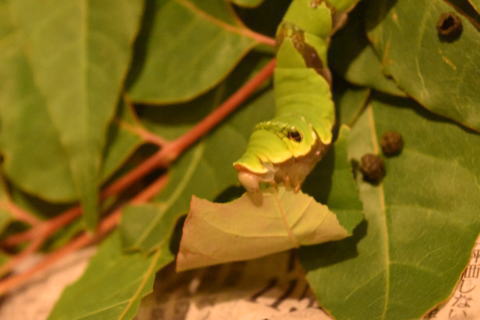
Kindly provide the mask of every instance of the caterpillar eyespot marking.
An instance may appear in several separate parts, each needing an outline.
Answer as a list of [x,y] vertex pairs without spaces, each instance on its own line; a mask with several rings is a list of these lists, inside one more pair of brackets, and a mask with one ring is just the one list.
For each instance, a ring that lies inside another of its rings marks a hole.
[[298,131],[294,130],[295,131],[289,131],[287,135],[288,138],[297,142],[301,142],[302,141],[302,137],[300,133]]

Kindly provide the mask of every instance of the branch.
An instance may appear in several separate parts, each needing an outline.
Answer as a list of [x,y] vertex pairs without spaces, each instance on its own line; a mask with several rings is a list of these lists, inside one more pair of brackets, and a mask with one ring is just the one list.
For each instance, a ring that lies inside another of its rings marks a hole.
[[5,200],[4,204],[7,210],[11,213],[14,218],[20,221],[22,221],[29,224],[33,226],[37,225],[42,222],[35,216],[19,207],[9,200]]
[[[0,282],[0,296],[11,290],[21,285],[26,281],[39,272],[49,267],[63,257],[102,238],[112,230],[113,230],[120,221],[121,209],[118,209],[104,219],[102,221],[94,234],[88,232],[84,232],[78,237],[65,246],[45,256],[45,258],[33,267],[22,273],[10,277]],[[139,204],[147,201],[160,191],[166,184],[168,179],[168,175],[163,175],[132,199],[131,204]]]
[[2,245],[9,246],[14,246],[29,240],[37,238],[46,238],[60,228],[66,225],[72,221],[81,214],[82,210],[79,206],[72,208],[49,220],[41,223],[32,228],[28,230],[11,236],[5,239],[2,243]]
[[148,142],[156,145],[160,147],[162,147],[168,144],[167,140],[151,132],[144,128],[139,126],[135,126],[119,119],[115,119],[115,121],[119,127],[120,127],[130,132],[135,135],[139,136],[144,142]]
[[2,276],[6,274],[16,267],[18,265],[25,259],[29,256],[34,253],[40,248],[44,241],[45,240],[38,238],[40,239],[36,239],[31,243],[30,243],[28,247],[13,257],[0,267],[0,276]]
[[274,39],[259,33],[257,33],[249,29],[248,29],[243,33],[246,35],[252,38],[260,43],[270,46],[275,47],[276,45],[276,40]]
[[[275,60],[271,60],[259,73],[246,83],[222,104],[189,131],[174,141],[166,144],[162,149],[153,155],[136,168],[109,186],[102,193],[100,198],[104,199],[121,192],[138,180],[160,166],[167,166],[188,148],[216,126],[244,102],[262,83],[270,78],[275,67]],[[77,206],[66,211],[51,220],[40,223],[31,229],[21,233],[10,236],[1,244],[8,246],[14,246],[29,240],[35,239],[39,244],[33,248],[38,248],[50,236],[58,230],[72,221],[82,213],[81,207]],[[65,247],[57,251],[67,250],[61,256],[77,249],[93,241],[88,234],[84,234]],[[149,199],[152,195],[148,194],[149,189],[145,189],[139,196],[141,198],[134,198],[133,202],[143,200],[147,193]],[[7,268],[11,268],[33,252],[30,249],[27,255],[20,254],[13,265]],[[53,252],[46,258],[56,262],[56,257]],[[100,224],[99,230],[106,228],[104,224]],[[114,217],[119,214],[119,211],[109,217]],[[111,220],[106,220],[101,223],[106,223]]]
[[270,78],[275,67],[275,60],[273,59],[265,66],[258,73],[231,96],[222,104],[195,126],[179,138],[168,144],[137,167],[108,187],[105,191],[106,195],[116,194],[130,185],[156,168],[163,166],[166,167],[180,155],[187,148],[202,137],[244,102],[262,83]]

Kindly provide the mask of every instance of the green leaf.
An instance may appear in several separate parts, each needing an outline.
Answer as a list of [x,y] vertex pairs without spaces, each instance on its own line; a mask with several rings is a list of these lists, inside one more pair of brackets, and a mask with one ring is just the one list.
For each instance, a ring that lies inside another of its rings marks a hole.
[[373,101],[357,122],[351,133],[349,152],[351,157],[358,160],[364,153],[379,153],[378,138],[383,132],[393,130],[402,134],[405,144],[403,151],[399,156],[386,159],[386,178],[377,186],[358,180],[367,223],[354,232],[354,237],[336,243],[329,244],[302,259],[308,272],[307,277],[320,303],[337,319],[417,319],[437,304],[448,298],[466,264],[480,228],[478,213],[480,206],[479,190],[480,167],[476,164],[480,148],[480,136],[464,130],[458,126],[431,115],[406,100],[388,100],[384,98]]
[[[12,202],[21,207],[25,210],[42,220],[48,219],[53,217],[70,208],[76,204],[74,203],[58,203],[48,202],[41,199],[33,196],[25,192],[17,187],[13,184],[10,184],[8,188],[9,196]],[[83,229],[85,224],[81,223]]]
[[138,308],[141,299],[152,291],[155,272],[170,262],[172,257],[166,245],[148,257],[142,254],[124,254],[118,233],[114,233],[101,246],[97,254],[91,261],[87,269],[81,278],[67,288],[57,302],[48,319],[53,320],[99,319],[103,320],[118,319],[130,319],[134,317]]
[[251,8],[256,7],[263,3],[265,1],[263,0],[229,0],[233,3],[239,6]]
[[353,12],[349,14],[348,21],[345,27],[338,31],[333,38],[329,53],[329,61],[334,71],[351,83],[361,86],[365,86],[387,93],[398,96],[405,96],[404,92],[398,88],[397,84],[391,79],[386,77],[381,63],[375,52],[369,43],[364,30],[363,24],[365,20],[364,13],[364,4],[362,1]]
[[147,9],[147,21],[139,41],[142,47],[137,54],[139,61],[134,65],[128,90],[129,97],[135,101],[157,104],[165,104],[190,100],[212,88],[228,75],[234,67],[258,42],[252,38],[252,33],[238,20],[229,4],[224,0],[154,0]]
[[107,180],[132,154],[144,142],[136,132],[139,129],[140,125],[137,120],[132,105],[126,101],[122,101],[118,111],[118,113],[113,122],[109,127],[106,146],[104,152],[104,160],[102,168],[102,181]]
[[478,10],[477,9],[480,2],[479,0],[445,0],[448,4],[452,6],[454,10],[463,15],[467,18],[469,18],[471,22],[475,25],[476,25],[477,29],[477,31],[480,26],[479,24],[480,20],[480,11]]
[[385,1],[377,1],[368,2],[367,19],[368,36],[379,54],[386,71],[391,74],[400,87],[423,106],[433,112],[451,119],[475,130],[480,130],[480,108],[478,104],[480,100],[479,82],[480,76],[480,51],[473,49],[480,47],[480,34],[473,24],[461,14],[457,14],[462,24],[462,32],[458,36],[450,38],[440,37],[436,26],[442,14],[452,12],[453,8],[443,0],[398,0],[393,6]]
[[[150,203],[149,204],[131,205],[127,206],[123,211],[122,222],[123,228],[121,229],[123,242],[128,245],[135,243],[138,239],[138,235],[146,232],[146,228],[145,221],[150,221],[155,223],[157,236],[157,240],[170,236],[173,230],[173,226],[178,218],[180,216],[164,214],[169,210],[164,203]],[[129,247],[130,250],[139,249],[135,247]]]
[[[283,18],[288,8],[292,2],[292,0],[270,0],[268,1],[263,1],[261,5],[253,10],[251,8],[243,7],[237,7],[235,11],[243,22],[247,25],[247,27],[259,33],[267,35],[275,39],[277,29]],[[275,56],[276,48],[264,45],[260,45],[253,50],[263,50]]]
[[55,250],[59,250],[65,246],[70,242],[84,230],[84,226],[81,220],[75,220],[70,224],[64,227],[58,232],[46,241],[46,242],[43,246],[43,251],[51,252]]
[[[348,126],[342,125],[337,139],[329,151],[307,178],[302,188],[307,193],[314,197],[318,201],[327,205],[337,216],[341,223],[350,231],[357,225],[359,221],[349,218],[350,214],[354,217],[360,217],[362,212],[362,204],[360,201],[356,184],[353,176],[352,167],[348,159],[347,148],[348,138],[350,133]],[[310,247],[314,250],[320,246]],[[348,222],[353,223],[353,225],[349,225]]]
[[[216,107],[220,105],[223,101],[236,92],[240,86],[250,79],[252,75],[266,65],[272,58],[270,55],[257,52],[252,52],[247,55],[231,73],[227,79],[220,83],[217,87],[189,102],[167,105],[160,108],[156,106],[143,105],[137,106],[139,116],[139,120],[146,129],[168,140],[173,140],[179,137],[186,132],[207,115]],[[262,88],[268,86],[267,82]]]
[[367,103],[368,99],[370,95],[370,89],[362,87],[358,87],[350,85],[346,83],[335,83],[333,93],[335,105],[337,116],[337,122],[341,124],[345,124],[351,126],[356,120],[365,107]]
[[480,0],[468,0],[469,2],[474,8],[479,14],[480,12]]
[[[277,189],[270,189],[254,196],[245,193],[239,198],[227,203],[215,203],[195,197],[192,198],[190,209],[185,222],[177,258],[177,271],[182,271],[190,269],[229,262],[252,259],[298,247],[302,245],[309,245],[342,239],[348,236],[352,232],[341,225],[334,214],[324,205],[317,202],[311,197],[301,192],[295,192],[281,187]],[[358,223],[359,219],[353,215],[349,216]]]
[[248,136],[256,123],[272,116],[274,103],[271,92],[267,92],[246,105],[204,139],[188,151],[170,168],[168,184],[159,196],[153,199],[157,206],[156,212],[145,213],[143,208],[138,210],[134,207],[125,211],[121,224],[121,230],[125,243],[126,250],[144,250],[149,251],[157,247],[169,233],[165,233],[163,222],[166,218],[169,222],[177,219],[188,212],[189,204],[192,194],[208,199],[212,199],[217,196],[228,187],[238,183],[232,164],[245,148]]
[[0,177],[0,233],[4,231],[8,224],[13,221],[13,218],[8,208],[7,203],[9,200],[6,188],[5,182],[3,177]]
[[71,200],[72,193],[81,200],[85,212],[84,217],[88,226],[93,227],[97,219],[97,192],[108,125],[114,114],[131,54],[131,48],[142,13],[143,1],[117,0],[96,1],[78,0],[73,1],[49,0],[40,2],[32,0],[3,0],[0,4],[0,15],[5,19],[1,24],[2,44],[0,50],[0,82],[3,89],[0,94],[2,127],[9,130],[2,130],[2,147],[5,154],[5,173],[25,190],[51,200]]
[[[140,106],[139,109],[140,120],[143,126],[151,132],[171,141],[179,137],[190,129],[204,117],[208,115],[216,106],[220,105],[222,101],[226,96],[226,82],[222,82],[218,87],[195,99],[189,102],[164,106],[161,107],[148,105]],[[235,77],[234,73],[232,76]]]
[[10,256],[2,252],[0,252],[0,267],[4,265],[10,260]]

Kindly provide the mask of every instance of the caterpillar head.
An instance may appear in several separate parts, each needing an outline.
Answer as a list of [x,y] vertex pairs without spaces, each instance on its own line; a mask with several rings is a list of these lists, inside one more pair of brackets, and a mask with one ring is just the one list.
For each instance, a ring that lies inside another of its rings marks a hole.
[[327,149],[326,145],[320,142],[314,131],[308,124],[292,125],[278,120],[260,123],[253,132],[246,152],[234,165],[238,173],[238,178],[240,182],[248,191],[253,192],[257,191],[261,188],[262,184],[272,185],[283,184],[287,187],[298,191],[306,177],[323,155]]

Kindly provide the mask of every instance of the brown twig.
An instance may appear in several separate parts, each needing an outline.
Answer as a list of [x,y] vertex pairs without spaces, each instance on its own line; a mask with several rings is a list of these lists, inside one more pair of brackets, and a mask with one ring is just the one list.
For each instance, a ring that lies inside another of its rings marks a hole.
[[273,58],[261,71],[245,84],[216,109],[199,123],[179,138],[166,145],[165,147],[147,159],[140,165],[123,177],[119,179],[105,190],[105,194],[116,194],[130,185],[156,168],[163,166],[167,166],[174,160],[187,148],[208,132],[219,123],[227,116],[231,113],[255,91],[263,82],[272,76],[275,65],[275,61]]
[[[82,234],[65,246],[45,256],[45,258],[33,267],[22,273],[10,277],[0,282],[0,296],[11,290],[19,286],[42,270],[44,270],[66,255],[90,244],[102,238],[114,228],[120,222],[121,209],[118,209],[101,221],[95,233],[83,232]],[[147,201],[161,190],[166,184],[168,179],[167,175],[163,175],[132,199],[131,204],[139,204]]]
[[[244,101],[266,80],[272,75],[276,60],[272,60],[255,76],[204,119],[189,131],[179,138],[168,144],[162,149],[147,159],[141,164],[106,188],[102,193],[102,198],[117,194],[126,189],[136,181],[144,176],[156,168],[167,165],[173,160],[177,158],[179,154],[205,134],[232,112]],[[3,244],[7,246],[13,246],[31,239],[38,236],[49,235],[70,222],[81,214],[81,208],[77,206],[68,210],[54,218],[24,232],[13,235],[4,240]]]
[[8,200],[3,203],[5,204],[6,208],[12,215],[15,219],[25,222],[33,226],[37,225],[42,222],[37,217],[19,207],[11,201],[9,200]]
[[140,137],[144,142],[148,142],[157,145],[157,146],[162,147],[168,144],[167,140],[155,134],[140,126],[136,126],[123,121],[119,119],[115,119],[116,123],[121,127],[126,130]]
[[177,158],[183,151],[207,133],[222,121],[247,99],[262,83],[270,78],[273,73],[276,64],[276,60],[272,59],[269,63],[260,70],[252,79],[248,81],[222,104],[186,133],[172,143],[165,146],[166,147],[160,151],[163,152],[163,161],[170,161]]
[[[102,199],[119,193],[153,170],[161,166],[167,166],[190,146],[197,141],[217,125],[238,107],[265,81],[270,78],[275,67],[275,60],[273,59],[252,78],[210,114],[190,130],[179,138],[166,144],[163,148],[146,160],[140,165],[106,188],[102,193]],[[27,272],[8,278],[0,283],[0,294],[1,294],[22,283],[33,275],[49,266],[61,257],[82,247],[92,242],[112,229],[118,222],[120,210],[118,210],[102,221],[98,228],[98,232],[94,234],[84,233],[64,247],[48,255],[43,261]],[[48,237],[80,215],[82,211],[78,206],[66,211],[51,220],[39,223],[31,229],[21,233],[13,235],[2,242],[7,246],[13,246],[29,240],[35,239],[27,253],[18,255],[15,261],[7,267],[11,269],[27,256],[37,250]],[[134,203],[142,202],[151,197],[153,188],[147,188],[131,201]]]
[[60,228],[66,225],[72,221],[82,213],[81,209],[78,205],[49,220],[41,223],[32,228],[28,230],[11,236],[5,239],[2,244],[6,246],[14,246],[32,239],[39,238],[46,238]]
[[253,31],[249,29],[248,29],[243,33],[248,36],[254,39],[260,43],[270,46],[275,47],[276,45],[276,40],[274,39],[259,33]]
[[36,239],[29,244],[26,249],[25,249],[19,253],[12,257],[4,264],[0,267],[0,276],[2,276],[11,271],[15,266],[19,265],[22,261],[35,252],[40,248],[44,241],[43,240],[43,239],[38,238],[40,239]]

